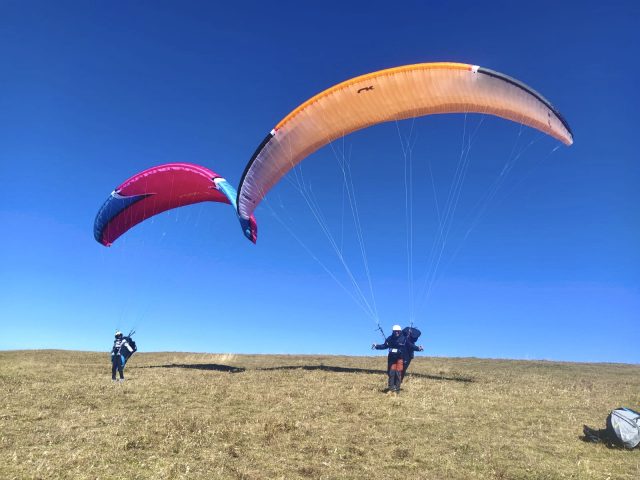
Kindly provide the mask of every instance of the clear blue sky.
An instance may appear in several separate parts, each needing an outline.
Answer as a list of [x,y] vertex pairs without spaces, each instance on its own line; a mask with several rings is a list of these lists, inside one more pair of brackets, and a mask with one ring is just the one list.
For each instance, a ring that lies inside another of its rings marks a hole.
[[[473,115],[438,116],[380,126],[355,133],[307,158],[299,172],[321,207],[359,285],[376,305],[385,332],[394,323],[406,324],[413,310],[428,355],[624,362],[640,363],[637,333],[640,326],[640,164],[637,151],[640,5],[636,2],[373,2],[166,2],[47,2],[6,0],[0,3],[0,224],[0,349],[47,348],[109,350],[114,330],[136,327],[140,349],[204,352],[370,354],[369,344],[380,339],[375,323],[335,281],[348,285],[344,272],[292,181],[282,181],[255,213],[260,227],[257,246],[244,239],[231,209],[222,205],[198,205],[167,213],[131,230],[107,250],[92,237],[94,215],[111,190],[131,175],[156,164],[181,161],[206,165],[236,185],[248,160],[265,135],[293,108],[318,92],[348,78],[384,68],[419,62],[455,61],[480,65],[518,78],[546,96],[568,118],[576,143],[568,148],[539,133],[504,120]],[[476,132],[447,247],[428,296],[419,291],[433,269],[426,266],[436,229],[437,207],[444,206],[463,145]],[[345,149],[349,158],[373,288],[371,298],[334,153]],[[412,142],[413,278],[408,275],[404,163],[400,135]],[[506,167],[508,171],[491,203],[481,200]],[[477,204],[486,207],[478,223],[472,222]]]

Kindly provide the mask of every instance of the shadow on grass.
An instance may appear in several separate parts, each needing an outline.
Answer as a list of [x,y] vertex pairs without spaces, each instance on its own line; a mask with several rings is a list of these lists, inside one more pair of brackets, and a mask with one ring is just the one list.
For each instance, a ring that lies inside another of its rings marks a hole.
[[[322,365],[293,365],[289,366],[266,367],[251,369],[257,371],[301,370],[312,371],[316,370],[337,373],[345,373],[368,374],[386,375],[388,373],[384,370]],[[138,368],[179,368],[226,372],[233,373],[241,373],[246,371],[247,369],[243,367],[236,367],[227,365],[215,364],[177,364],[147,366]],[[407,378],[422,378],[434,380],[454,381],[458,382],[469,383],[475,381],[469,377],[426,374],[408,372]]]
[[246,369],[242,367],[236,367],[227,365],[217,364],[174,364],[143,366],[137,368],[179,368],[192,369],[212,371],[216,371],[234,373],[240,373],[245,371]]
[[[311,371],[318,370],[339,373],[357,373],[372,374],[387,375],[387,370],[369,369],[321,365],[301,365],[299,366],[286,366],[262,368],[255,369],[257,370],[267,371],[282,370],[294,370],[299,369]],[[442,375],[415,373],[409,372],[407,374],[407,378],[423,378],[435,380],[441,380],[463,382],[469,383],[474,381],[471,377],[450,377]]]

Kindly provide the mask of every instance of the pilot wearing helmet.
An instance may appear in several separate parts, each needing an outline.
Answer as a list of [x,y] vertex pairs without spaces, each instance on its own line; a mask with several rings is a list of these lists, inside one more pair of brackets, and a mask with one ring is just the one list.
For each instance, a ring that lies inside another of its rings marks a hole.
[[402,379],[402,375],[404,368],[404,361],[407,338],[402,332],[400,325],[393,325],[391,336],[387,337],[383,344],[372,344],[372,349],[381,350],[388,349],[388,392],[399,392]]
[[124,381],[124,365],[125,361],[123,353],[123,349],[126,348],[131,354],[134,350],[121,332],[117,330],[115,336],[113,347],[111,352],[112,362],[112,380],[116,382],[116,370],[119,372],[120,381]]

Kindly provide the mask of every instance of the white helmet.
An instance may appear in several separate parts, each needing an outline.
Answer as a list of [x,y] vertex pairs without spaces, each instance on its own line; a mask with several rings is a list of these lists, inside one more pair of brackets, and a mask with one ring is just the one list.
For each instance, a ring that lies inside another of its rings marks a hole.
[[392,330],[393,331],[400,331],[402,330],[401,326],[396,324],[397,325],[393,325]]
[[118,330],[116,330],[115,335],[116,337],[123,336],[122,332]]

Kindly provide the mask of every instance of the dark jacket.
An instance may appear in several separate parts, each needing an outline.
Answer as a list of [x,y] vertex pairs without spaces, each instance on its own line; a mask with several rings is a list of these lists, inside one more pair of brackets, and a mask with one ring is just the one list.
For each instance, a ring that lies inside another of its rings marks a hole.
[[389,349],[388,358],[391,360],[396,360],[400,358],[405,358],[405,347],[407,339],[403,333],[400,333],[398,336],[392,335],[386,338],[384,343],[375,345],[375,350],[380,350]]
[[419,351],[419,347],[409,339],[407,339],[404,346],[404,351],[403,349],[404,356],[403,358],[405,362],[409,361],[410,362],[414,357],[414,353],[415,351]]

